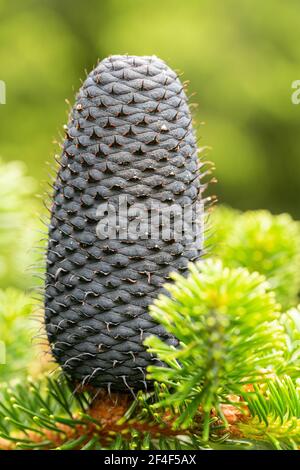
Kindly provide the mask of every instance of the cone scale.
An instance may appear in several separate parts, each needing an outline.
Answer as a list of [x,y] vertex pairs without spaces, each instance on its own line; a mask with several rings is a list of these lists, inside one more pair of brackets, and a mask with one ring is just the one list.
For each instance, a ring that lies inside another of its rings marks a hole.
[[[159,232],[152,234],[145,229],[149,216],[140,211],[129,212],[117,218],[119,226],[127,220],[120,233],[105,231],[103,207],[108,204],[115,208],[120,207],[120,200],[128,208],[142,205],[146,209],[161,207],[163,211],[174,203],[178,207],[195,209],[200,199],[201,189],[196,141],[184,89],[176,74],[162,61],[155,57],[113,56],[104,60],[90,73],[76,97],[76,101],[70,116],[54,191],[49,232],[45,294],[45,325],[53,355],[64,371],[74,382],[117,391],[145,389],[150,386],[146,378],[146,367],[159,362],[144,349],[143,341],[149,335],[157,335],[176,347],[177,340],[170,335],[148,315],[148,307],[163,289],[163,284],[168,280],[170,272],[177,271],[184,274],[190,261],[196,261],[201,255],[202,228],[197,218],[186,225],[183,237],[167,236],[162,232],[163,218],[156,219]],[[137,227],[138,235],[131,231]]]

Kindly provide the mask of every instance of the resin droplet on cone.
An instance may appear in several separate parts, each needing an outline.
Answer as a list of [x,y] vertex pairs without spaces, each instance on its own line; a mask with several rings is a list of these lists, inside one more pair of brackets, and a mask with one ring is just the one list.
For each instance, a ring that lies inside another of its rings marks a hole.
[[[148,316],[148,307],[161,291],[171,271],[185,272],[189,262],[197,260],[201,254],[201,226],[199,221],[189,220],[181,237],[170,236],[162,230],[168,228],[163,219],[158,218],[158,235],[154,230],[154,237],[145,228],[149,218],[133,211],[126,217],[118,219],[119,224],[125,223],[122,234],[110,232],[105,239],[105,224],[100,221],[106,204],[118,209],[121,199],[132,210],[137,204],[147,209],[159,207],[166,216],[171,205],[181,208],[190,208],[195,215],[201,189],[195,135],[191,125],[191,118],[184,90],[176,74],[162,61],[155,57],[113,56],[104,60],[90,73],[79,92],[71,114],[56,182],[50,223],[45,296],[45,312],[46,329],[54,357],[73,381],[113,390],[142,389],[147,388],[146,367],[157,360],[146,352],[143,342],[146,337],[154,334],[176,345],[176,339],[168,336],[164,329]],[[172,229],[175,225],[175,219],[171,214],[169,222]]]

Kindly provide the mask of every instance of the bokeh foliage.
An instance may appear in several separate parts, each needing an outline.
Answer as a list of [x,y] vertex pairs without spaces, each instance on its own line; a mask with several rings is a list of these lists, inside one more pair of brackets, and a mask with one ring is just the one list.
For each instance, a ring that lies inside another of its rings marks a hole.
[[73,100],[74,91],[80,86],[79,79],[85,76],[85,69],[90,70],[99,58],[116,53],[155,54],[166,60],[171,66],[184,72],[183,80],[190,80],[190,93],[197,92],[191,100],[199,104],[196,116],[197,123],[208,122],[199,128],[200,145],[210,145],[213,149],[209,157],[216,163],[219,183],[217,191],[221,201],[243,209],[267,208],[276,213],[288,212],[299,218],[298,185],[300,171],[299,138],[300,107],[291,104],[291,82],[299,78],[300,49],[298,44],[300,5],[297,0],[246,0],[242,2],[238,0],[190,0],[186,2],[175,0],[140,2],[133,0],[91,0],[84,2],[77,0],[13,0],[0,0],[0,79],[7,82],[7,105],[0,107],[0,153],[4,158],[25,160],[28,164],[29,172],[42,180],[46,180],[45,161],[50,160],[57,148],[51,141],[58,138],[66,118],[65,98]]
[[30,371],[34,372],[41,370],[41,350],[36,344],[41,341],[33,338],[41,332],[39,319],[42,315],[40,311],[41,301],[36,298],[40,279],[35,278],[43,273],[42,253],[37,248],[43,249],[40,240],[42,236],[40,232],[43,226],[39,219],[40,208],[35,197],[37,182],[27,174],[24,162],[18,161],[4,162],[0,159],[0,341],[4,348],[4,364],[0,362],[0,383],[22,377]]
[[35,197],[35,192],[37,189],[37,184],[35,180],[27,175],[25,170],[25,166],[22,161],[14,161],[5,163],[0,159],[0,287],[16,286],[17,287],[32,287],[33,283],[33,267],[34,260],[38,261],[38,256],[34,254],[34,246],[42,236],[39,232],[39,218],[38,219],[39,206]]
[[296,305],[299,300],[300,282],[300,225],[298,221],[294,221],[289,214],[273,215],[265,210],[240,212],[227,207],[220,206],[213,211],[210,222],[212,229],[211,237],[206,240],[211,255],[222,259],[227,267],[246,267],[252,272],[258,272],[266,276],[280,303],[286,307]]
[[30,321],[30,317],[33,313],[34,308],[34,304],[33,300],[22,292],[11,288],[4,290],[0,289],[0,340],[5,342],[5,363],[0,365],[0,382],[7,381],[22,377],[28,372],[28,368],[33,360],[37,360],[37,355],[32,343],[32,338],[34,327],[34,323]]

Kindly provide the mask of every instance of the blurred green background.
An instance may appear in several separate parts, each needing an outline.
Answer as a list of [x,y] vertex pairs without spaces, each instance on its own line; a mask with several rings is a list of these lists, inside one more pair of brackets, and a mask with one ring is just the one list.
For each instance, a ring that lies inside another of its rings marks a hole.
[[5,160],[24,160],[28,167],[28,174],[37,178],[42,186],[46,184],[48,168],[46,162],[53,162],[53,155],[60,150],[53,142],[60,139],[68,108],[64,99],[73,100],[74,92],[80,87],[80,79],[101,59],[110,54],[155,54],[167,61],[170,66],[183,72],[183,80],[190,80],[189,92],[197,94],[191,100],[199,104],[197,113],[199,145],[213,147],[208,156],[217,166],[216,176],[219,181],[216,191],[220,201],[242,209],[267,208],[277,213],[287,211],[299,218],[300,206],[298,202],[300,167],[300,107],[291,103],[291,82],[300,78],[300,31],[299,26],[300,0],[226,0],[222,2],[215,0],[154,0],[150,2],[135,0],[0,0],[0,79],[5,81],[7,86],[7,104],[0,107],[0,156]]

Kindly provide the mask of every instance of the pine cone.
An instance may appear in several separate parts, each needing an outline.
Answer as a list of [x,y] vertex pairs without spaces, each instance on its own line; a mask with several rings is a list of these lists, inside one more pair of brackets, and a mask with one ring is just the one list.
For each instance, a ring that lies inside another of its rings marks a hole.
[[[168,280],[170,271],[186,272],[188,261],[197,260],[201,254],[202,227],[195,219],[187,225],[181,239],[159,235],[151,238],[142,227],[143,236],[138,238],[127,232],[104,238],[101,229],[99,210],[107,204],[117,207],[121,196],[126,198],[127,207],[137,203],[142,204],[148,209],[154,204],[196,208],[201,190],[196,142],[185,92],[176,74],[162,61],[155,57],[113,56],[102,61],[89,75],[78,93],[68,126],[56,182],[50,221],[45,294],[45,314],[46,330],[53,354],[65,373],[75,382],[113,390],[142,389],[147,388],[146,367],[158,360],[146,351],[142,341],[149,335],[156,335],[176,346],[178,342],[147,314],[148,307],[162,290],[162,285]],[[132,221],[145,222],[145,218],[131,216]],[[160,219],[159,226],[161,230],[163,223]]]

